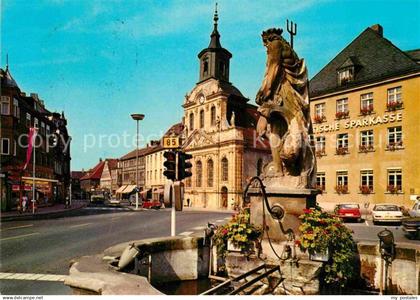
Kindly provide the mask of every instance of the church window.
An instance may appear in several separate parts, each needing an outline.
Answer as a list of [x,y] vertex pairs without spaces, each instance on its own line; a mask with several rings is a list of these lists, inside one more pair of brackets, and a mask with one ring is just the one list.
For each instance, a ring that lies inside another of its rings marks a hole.
[[212,159],[209,159],[207,163],[207,172],[208,184],[207,182],[208,187],[213,187],[214,168],[214,164]]
[[216,108],[217,107],[213,106],[211,108],[211,124],[213,127],[216,123]]
[[196,185],[197,187],[201,187],[202,185],[202,165],[201,161],[197,161],[196,166]]
[[208,73],[208,61],[207,59],[203,61],[203,75],[207,75]]
[[204,110],[201,110],[200,113],[200,128],[204,128]]
[[219,65],[220,75],[221,73],[224,77],[226,74],[226,68],[224,62],[220,62]]
[[194,130],[194,115],[192,112],[189,116],[189,128],[190,126],[189,130],[191,131]]
[[222,172],[221,176],[222,181],[228,181],[228,162],[227,158],[223,158],[221,162],[221,168]]

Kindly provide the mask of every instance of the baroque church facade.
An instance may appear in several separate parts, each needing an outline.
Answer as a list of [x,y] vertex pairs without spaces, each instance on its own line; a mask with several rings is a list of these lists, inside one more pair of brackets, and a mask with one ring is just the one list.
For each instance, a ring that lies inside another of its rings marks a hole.
[[195,86],[186,96],[183,104],[184,114],[183,120],[184,128],[184,135],[183,150],[192,155],[192,177],[186,179],[184,183],[184,203],[196,207],[219,209],[232,209],[241,203],[243,191],[249,178],[260,174],[264,165],[271,160],[271,154],[268,142],[259,140],[255,129],[259,116],[256,106],[249,104],[249,99],[245,98],[242,94],[229,80],[231,52],[221,46],[218,28],[218,15],[216,10],[214,17],[214,26],[209,45],[198,54],[199,62],[199,81]]

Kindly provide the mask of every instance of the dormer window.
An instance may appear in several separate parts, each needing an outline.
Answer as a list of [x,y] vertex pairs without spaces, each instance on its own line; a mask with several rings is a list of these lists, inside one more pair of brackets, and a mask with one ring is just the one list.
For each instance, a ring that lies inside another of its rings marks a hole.
[[355,80],[355,76],[357,71],[361,68],[361,64],[359,63],[357,58],[353,56],[347,58],[344,62],[337,70],[338,81],[338,85],[341,86],[347,84],[347,83]]
[[338,71],[338,83],[340,86],[345,84],[351,81],[353,81],[354,77],[354,67],[348,67]]

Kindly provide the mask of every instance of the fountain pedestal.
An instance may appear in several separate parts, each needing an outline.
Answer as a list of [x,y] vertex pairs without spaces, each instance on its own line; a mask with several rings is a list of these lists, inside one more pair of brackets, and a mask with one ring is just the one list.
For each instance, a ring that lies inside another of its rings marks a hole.
[[[314,207],[316,203],[316,196],[319,192],[319,190],[311,189],[293,189],[270,187],[266,187],[266,194],[269,206],[272,208],[279,205],[284,211],[284,215],[281,220],[284,230],[292,229],[295,235],[298,235],[298,229],[301,223],[299,217],[303,212],[304,209]],[[250,218],[251,223],[262,226],[264,222],[268,227],[265,231],[265,240],[268,236],[273,242],[286,241],[288,236],[283,234],[278,223],[278,221],[270,216],[267,207],[263,207],[264,198],[259,188],[251,188],[247,191],[250,198]]]

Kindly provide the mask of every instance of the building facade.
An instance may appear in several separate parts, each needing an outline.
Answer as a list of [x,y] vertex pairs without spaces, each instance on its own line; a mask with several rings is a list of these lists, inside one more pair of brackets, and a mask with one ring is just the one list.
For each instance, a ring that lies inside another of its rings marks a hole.
[[[8,65],[5,70],[0,69],[1,89],[1,96],[0,107],[1,113],[0,140],[0,157],[1,169],[0,184],[1,210],[8,210],[16,207],[20,199],[25,194],[32,199],[32,185],[35,180],[35,197],[39,204],[49,204],[57,202],[63,202],[68,193],[71,179],[70,172],[70,147],[71,139],[67,130],[67,121],[63,113],[50,112],[35,92],[28,95],[21,90],[11,75]],[[33,127],[38,129],[35,144],[35,179],[33,175],[33,155],[25,169],[29,130]]]
[[383,28],[379,25],[374,25],[364,31],[344,49],[315,76],[310,80],[310,106],[313,119],[315,149],[317,156],[317,185],[324,193],[318,197],[318,202],[322,205],[341,203],[394,203],[403,206],[412,206],[414,197],[420,194],[420,178],[417,174],[420,167],[420,158],[416,153],[420,147],[420,123],[418,117],[420,110],[420,50],[403,52],[383,36]]
[[116,190],[112,183],[113,183],[113,179],[112,175],[116,176],[115,175],[115,172],[111,172],[116,169],[117,169],[118,161],[117,159],[106,159],[105,162],[103,170],[101,175],[100,182],[100,187],[101,189],[106,191],[111,194],[115,194]]
[[199,62],[199,81],[195,86],[186,96],[183,104],[184,112],[184,132],[185,140],[182,148],[193,156],[192,163],[192,177],[185,180],[184,184],[185,188],[184,201],[192,206],[221,209],[231,209],[240,203],[247,178],[260,174],[263,167],[271,158],[269,146],[257,139],[255,128],[259,117],[256,107],[248,103],[249,99],[245,98],[239,90],[229,82],[230,65],[231,53],[221,46],[218,28],[218,17],[216,12],[214,18],[214,28],[211,34],[210,44],[198,54]]

